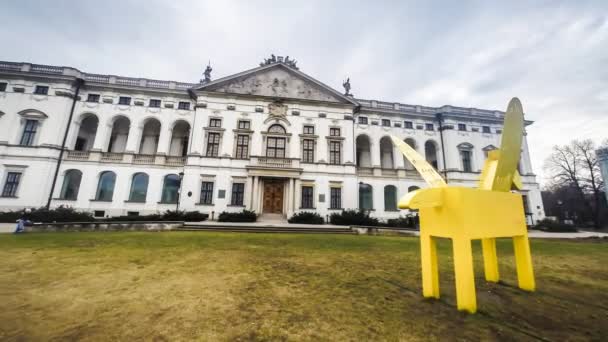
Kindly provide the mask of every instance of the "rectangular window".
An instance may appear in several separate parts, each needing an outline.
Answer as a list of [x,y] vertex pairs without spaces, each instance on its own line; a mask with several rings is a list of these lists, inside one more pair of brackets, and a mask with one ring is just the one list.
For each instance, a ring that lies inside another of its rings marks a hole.
[[391,125],[391,121],[388,119],[382,119],[382,126],[386,127],[390,127]]
[[98,94],[88,94],[87,101],[87,102],[91,102],[98,103],[100,98],[100,95]]
[[127,97],[121,96],[119,98],[119,105],[130,105],[131,103],[131,97]]
[[313,207],[314,191],[312,186],[302,186],[302,187],[301,208],[306,209],[312,209]]
[[235,205],[242,206],[244,201],[244,188],[245,184],[243,183],[233,183],[232,188],[231,205]]
[[341,142],[339,141],[330,141],[329,144],[329,163],[332,164],[336,165],[341,164]]
[[211,118],[209,123],[209,127],[214,127],[218,128],[221,127],[221,119],[213,118]]
[[330,208],[333,209],[340,209],[341,207],[341,188],[339,187],[334,187],[330,188]]
[[105,215],[105,211],[101,210],[95,210],[94,213],[94,217],[104,217]]
[[490,128],[490,126],[482,126],[482,132],[485,133],[491,133]]
[[249,121],[242,120],[238,121],[238,129],[249,130],[250,128],[250,121]]
[[7,83],[5,82],[0,82],[0,92],[5,92],[7,88]]
[[20,182],[21,174],[22,173],[16,172],[8,172],[7,175],[6,181],[3,188],[2,197],[16,197],[18,187]]
[[313,163],[314,161],[314,140],[310,139],[305,139],[302,141],[303,145],[303,152],[302,161],[306,163]]
[[190,110],[190,102],[181,102],[181,100],[178,104],[178,109],[181,110]]
[[460,131],[464,131],[468,130],[466,128],[466,124],[459,123],[458,126],[458,130]]
[[44,95],[48,95],[49,86],[36,86],[35,89],[34,94]]
[[277,137],[268,137],[267,140],[266,156],[268,157],[277,158],[285,158],[285,138]]
[[462,150],[461,152],[460,150],[463,166],[463,171],[466,172],[472,172],[471,159],[471,151],[466,150]]
[[219,154],[219,152],[220,134],[218,133],[210,132],[212,133],[208,133],[206,156],[211,157],[217,157]]
[[160,108],[161,104],[161,100],[157,99],[150,99],[149,103],[149,107],[156,108]]
[[404,128],[409,129],[413,129],[413,122],[409,121],[405,121],[404,124]]
[[430,123],[426,123],[428,124],[425,124],[425,129],[429,131],[433,131],[434,129],[434,124]]
[[361,124],[368,124],[368,118],[366,117],[358,117],[358,123]]
[[341,133],[340,128],[330,128],[330,136],[341,136]]
[[200,203],[201,204],[212,204],[213,196],[213,191],[214,183],[212,182],[205,182],[204,180],[201,184]]
[[24,129],[20,143],[20,145],[25,146],[30,146],[34,143],[34,139],[35,137],[38,124],[38,120],[26,120],[25,124]]
[[239,159],[246,159],[250,156],[248,156],[248,152],[249,136],[247,135],[238,135],[237,138],[236,156],[235,157]]
[[303,134],[307,134],[314,135],[314,126],[306,125],[303,130]]

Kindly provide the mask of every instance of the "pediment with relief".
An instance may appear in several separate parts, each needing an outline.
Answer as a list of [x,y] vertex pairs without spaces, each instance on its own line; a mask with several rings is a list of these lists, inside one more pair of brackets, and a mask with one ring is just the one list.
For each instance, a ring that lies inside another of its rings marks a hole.
[[299,72],[281,64],[276,64],[269,67],[263,67],[251,70],[251,71],[218,80],[201,86],[196,90],[200,90],[232,94],[238,94],[297,99],[341,103],[353,103],[349,99],[343,96],[338,92],[323,84]]

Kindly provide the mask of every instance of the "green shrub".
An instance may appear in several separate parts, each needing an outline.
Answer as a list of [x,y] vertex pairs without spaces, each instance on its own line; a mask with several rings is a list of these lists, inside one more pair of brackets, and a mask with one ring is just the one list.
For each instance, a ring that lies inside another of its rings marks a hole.
[[108,218],[102,219],[101,221],[117,222],[121,221],[128,222],[159,221],[203,221],[207,219],[209,215],[195,211],[187,211],[189,212],[182,211],[168,210],[161,214],[139,215],[116,216]]
[[257,220],[257,216],[255,212],[247,210],[243,210],[242,212],[221,212],[218,217],[218,222],[254,222]]
[[369,213],[361,210],[345,210],[338,213],[334,213],[330,215],[330,220],[331,224],[338,225],[344,225],[373,226],[377,226],[381,224],[378,219],[369,216]]
[[313,224],[323,224],[325,223],[323,217],[318,214],[319,213],[311,212],[300,212],[295,214],[287,220],[290,223]]
[[404,217],[400,217],[396,219],[389,219],[387,220],[385,225],[388,227],[407,228],[418,228],[419,223],[419,219],[418,215],[415,215],[409,214]]
[[536,227],[537,229],[548,232],[575,232],[579,231],[573,226],[568,224],[558,222],[548,219],[544,219],[537,222]]
[[46,223],[59,222],[80,222],[95,221],[91,213],[87,212],[78,211],[72,208],[66,207],[60,207],[48,210],[44,207],[33,209],[27,214],[24,210],[16,211],[0,212],[0,222],[14,222],[20,218],[24,218],[33,222],[42,222]]

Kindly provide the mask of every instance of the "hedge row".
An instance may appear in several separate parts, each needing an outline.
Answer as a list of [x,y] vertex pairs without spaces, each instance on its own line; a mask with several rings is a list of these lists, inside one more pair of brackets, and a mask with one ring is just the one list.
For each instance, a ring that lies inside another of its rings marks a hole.
[[208,214],[204,214],[196,211],[173,211],[169,210],[161,214],[117,216],[108,218],[98,219],[94,218],[92,214],[88,212],[80,211],[67,207],[60,207],[48,210],[44,208],[31,209],[31,212],[17,211],[0,212],[0,222],[13,223],[22,218],[26,219],[33,222],[41,222],[45,223],[60,222],[110,222],[127,221],[131,222],[140,221],[203,221],[208,218]]
[[257,220],[257,216],[255,212],[247,210],[243,210],[242,212],[221,212],[218,217],[218,222],[254,222]]

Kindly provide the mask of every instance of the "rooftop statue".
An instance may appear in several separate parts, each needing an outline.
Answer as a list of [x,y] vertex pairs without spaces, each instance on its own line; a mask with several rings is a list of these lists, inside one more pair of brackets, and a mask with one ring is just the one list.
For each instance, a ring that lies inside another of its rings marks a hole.
[[346,78],[348,79],[344,82],[343,81],[343,86],[345,90],[345,91],[344,95],[347,96],[353,95],[351,94],[350,93],[351,86],[350,82],[350,78]]
[[455,278],[458,309],[474,313],[477,309],[472,250],[471,246],[472,240],[481,239],[483,251],[485,277],[487,281],[498,282],[499,278],[495,239],[509,237],[513,239],[514,250],[519,288],[529,291],[535,291],[535,284],[523,205],[522,196],[518,193],[511,192],[512,188],[521,189],[522,185],[520,176],[516,169],[520,156],[524,125],[522,105],[516,97],[509,102],[505,118],[500,149],[489,151],[477,188],[469,188],[447,185],[443,179],[431,165],[406,143],[393,136],[392,141],[418,171],[430,187],[408,193],[397,203],[400,209],[418,209],[420,217],[420,234],[423,296],[427,297],[440,298],[435,238],[439,237],[452,239],[453,246]]
[[213,69],[212,69],[210,65],[210,60],[209,63],[206,68],[203,74],[204,75],[204,79],[200,80],[200,83],[206,83],[211,82],[211,73]]
[[282,56],[276,56],[272,53],[270,58],[264,58],[264,60],[258,65],[263,66],[278,63],[282,63],[294,69],[299,70],[297,66],[297,61],[294,59],[290,59],[289,56],[284,57]]

